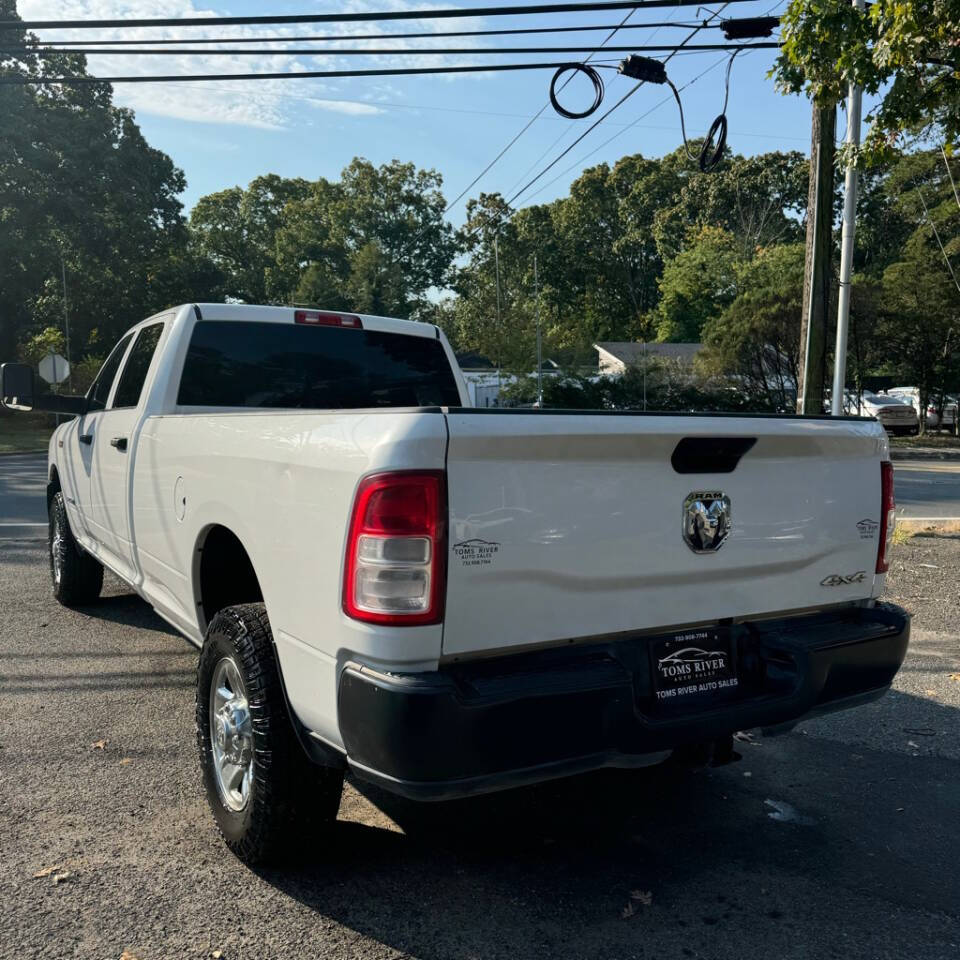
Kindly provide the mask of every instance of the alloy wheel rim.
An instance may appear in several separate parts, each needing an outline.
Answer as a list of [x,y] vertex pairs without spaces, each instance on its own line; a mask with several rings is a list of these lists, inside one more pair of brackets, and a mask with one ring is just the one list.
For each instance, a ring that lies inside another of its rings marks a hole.
[[62,575],[62,559],[61,555],[63,540],[59,520],[55,517],[53,525],[53,533],[51,541],[51,554],[53,569],[53,573],[55,584],[59,586]]
[[248,804],[253,775],[253,734],[249,706],[241,674],[232,657],[225,657],[216,665],[211,679],[209,711],[210,717],[210,741],[215,777],[221,801],[230,811],[241,812]]

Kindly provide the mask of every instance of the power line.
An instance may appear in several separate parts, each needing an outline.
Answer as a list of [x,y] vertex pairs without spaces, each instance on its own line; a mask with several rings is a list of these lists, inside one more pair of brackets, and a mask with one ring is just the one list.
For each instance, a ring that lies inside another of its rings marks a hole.
[[[409,20],[424,20],[536,15],[577,12],[674,7],[696,7],[702,5],[702,0],[606,0],[606,2],[576,2],[490,7],[312,14],[236,16],[217,16],[182,18],[125,18],[68,20],[0,21],[0,29],[28,30],[45,29],[85,29],[153,27],[181,27],[272,24],[328,23]],[[756,0],[739,0],[739,2],[756,2]]]
[[[519,140],[544,112],[549,104],[549,100],[538,111],[523,127],[458,195],[455,199],[449,202],[445,208],[444,215],[448,213],[489,171]],[[618,25],[614,26],[600,44],[601,49],[626,23],[628,19],[634,14],[635,10],[629,10]],[[588,61],[599,51],[593,50],[584,62]],[[561,90],[567,85],[572,78],[572,74],[564,83]]]
[[[527,114],[464,108],[448,107],[431,104],[374,100],[363,100],[340,97],[320,98],[293,93],[264,90],[258,92],[258,96],[265,96],[284,101],[293,100],[301,103],[312,104],[322,107],[328,105],[347,104],[374,108],[383,113],[397,109],[426,111],[512,119],[528,119]],[[772,135],[767,133],[738,130],[738,136],[767,139]],[[634,121],[610,121],[608,125],[626,128],[637,126],[642,116]],[[774,139],[804,143],[809,141],[809,137],[794,137],[778,135]],[[549,121],[562,122],[567,129],[571,122],[551,113],[543,119]],[[674,126],[662,125],[643,125],[641,129],[674,130]],[[186,83],[181,86],[202,90],[209,89],[201,85],[193,85]],[[717,63],[726,62],[725,57]],[[680,86],[681,92],[686,86]]]
[[[567,134],[570,128],[568,127],[540,154],[534,162],[527,167],[523,173],[506,193],[512,193],[520,184],[524,182],[531,172],[537,168],[546,156],[548,156]],[[684,26],[673,21],[668,21],[663,24],[664,27]],[[650,37],[652,41],[660,32],[661,28],[659,26]]]
[[931,227],[951,277],[951,278],[960,293],[960,282],[957,278],[948,256],[946,252],[935,223],[931,217],[924,196],[918,184],[916,191],[921,201],[923,207],[925,218]]
[[[47,39],[43,41],[47,45],[63,47],[70,46],[85,46],[95,42],[100,46],[134,46],[147,42],[156,45],[227,43],[248,44],[274,42],[294,42],[357,41],[495,36],[611,31],[626,29],[660,29],[666,27],[689,28],[696,26],[696,22],[662,21],[615,25],[591,25],[458,31],[439,31],[371,34],[301,36],[291,35],[269,37],[159,38],[146,41],[141,39],[61,40]],[[721,29],[721,24],[711,24],[708,29]]]
[[4,75],[0,76],[0,85],[31,85],[62,84],[70,85],[136,83],[186,83],[240,80],[321,79],[360,77],[431,75],[495,72],[510,72],[553,69],[569,66],[569,62],[539,62],[532,63],[491,64],[404,68],[382,68],[355,70],[262,72],[256,73],[196,74],[114,76],[102,77],[86,75],[53,77]]
[[[639,126],[641,121],[668,103],[673,102],[672,94],[661,100],[632,121],[622,125],[622,129],[604,141],[587,154],[581,157],[576,161],[534,192],[529,199],[539,195],[570,172],[580,166],[601,150],[630,129]],[[704,76],[721,66],[728,58],[724,57],[678,88],[681,92],[691,86]],[[790,138],[805,142],[807,138]]]
[[[507,205],[512,206],[515,201],[541,178],[571,151],[605,119],[616,110],[643,86],[645,81],[641,80],[635,85],[585,131],[567,147],[539,173],[508,200]],[[677,50],[686,46],[688,40],[692,39],[702,28],[698,27],[693,29],[677,48],[662,61],[665,65],[674,56]],[[718,12],[713,14],[709,19],[714,21],[729,5],[732,0],[727,0]]]
[[[174,48],[151,48],[119,49],[109,48],[62,49],[51,47],[30,47],[0,48],[2,55],[25,53],[47,56],[80,54],[102,56],[166,55],[221,56],[260,56],[278,54],[294,56],[364,56],[467,55],[546,54],[596,52],[596,48],[591,45],[581,46],[483,48],[479,47],[431,48],[372,48],[350,49],[302,48],[270,48],[260,49],[238,48],[202,50]],[[763,41],[743,44],[711,44],[691,45],[682,49],[700,52],[749,49],[779,49],[780,43]],[[681,49],[677,44],[659,45],[627,45],[602,48],[612,53],[667,52]]]

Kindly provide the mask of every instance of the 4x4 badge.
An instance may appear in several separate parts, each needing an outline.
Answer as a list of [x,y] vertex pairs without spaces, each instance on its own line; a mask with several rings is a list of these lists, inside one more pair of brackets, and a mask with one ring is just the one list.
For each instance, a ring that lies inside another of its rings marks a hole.
[[847,575],[830,575],[821,580],[820,585],[828,587],[857,584],[863,582],[866,578],[866,571],[860,571],[855,573]]

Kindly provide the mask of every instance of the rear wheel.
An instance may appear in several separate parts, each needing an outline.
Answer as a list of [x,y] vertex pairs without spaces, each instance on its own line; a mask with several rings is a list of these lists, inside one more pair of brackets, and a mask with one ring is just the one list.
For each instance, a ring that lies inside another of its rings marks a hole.
[[102,587],[104,571],[102,564],[81,548],[75,539],[70,528],[62,492],[58,491],[51,500],[49,507],[49,552],[51,576],[55,598],[62,604],[69,607],[92,603],[99,597]]
[[285,856],[297,849],[305,851],[328,830],[337,817],[344,772],[312,764],[298,742],[287,709],[273,647],[272,635],[263,603],[229,607],[217,614],[208,628],[198,666],[196,709],[197,739],[206,794],[218,828],[228,847],[244,862],[254,864]]

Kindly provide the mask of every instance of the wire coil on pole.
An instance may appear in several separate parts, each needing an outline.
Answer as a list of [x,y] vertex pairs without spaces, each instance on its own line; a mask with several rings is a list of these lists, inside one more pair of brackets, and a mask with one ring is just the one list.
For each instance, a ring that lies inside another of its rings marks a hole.
[[[555,111],[560,115],[568,119],[583,119],[593,114],[601,105],[604,95],[604,87],[603,82],[597,70],[585,63],[569,63],[558,68],[551,81],[549,92],[550,103]],[[578,112],[569,110],[561,105],[557,99],[556,86],[561,77],[570,72],[579,72],[588,77],[593,85],[594,93],[594,101],[586,110]]]

